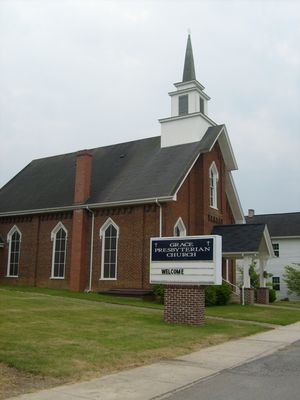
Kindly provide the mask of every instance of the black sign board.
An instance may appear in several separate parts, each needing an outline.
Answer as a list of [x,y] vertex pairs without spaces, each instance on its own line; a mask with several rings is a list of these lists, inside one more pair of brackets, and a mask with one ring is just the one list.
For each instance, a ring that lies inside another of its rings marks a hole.
[[199,238],[179,239],[173,239],[168,239],[152,240],[151,257],[151,261],[189,261],[197,261],[201,260],[206,261],[213,261],[213,252],[214,238],[197,239]]

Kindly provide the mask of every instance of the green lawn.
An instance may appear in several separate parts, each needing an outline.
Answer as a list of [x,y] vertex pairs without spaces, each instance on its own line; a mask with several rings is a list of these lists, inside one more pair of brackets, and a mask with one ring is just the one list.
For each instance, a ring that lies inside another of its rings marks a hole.
[[144,364],[186,353],[214,344],[265,330],[261,327],[221,321],[207,321],[203,327],[195,327],[168,325],[162,322],[162,311],[125,307],[68,297],[46,295],[35,291],[6,290],[2,287],[0,291],[0,361],[19,370],[41,375],[59,378],[68,381],[103,375],[113,371]]
[[38,288],[34,287],[23,286],[1,285],[0,284],[0,288],[12,291],[31,293],[40,293],[44,295],[73,298],[96,302],[103,302],[112,304],[127,305],[148,308],[163,309],[163,305],[152,301],[146,300],[139,298],[121,297],[102,294],[95,293],[77,292],[72,292],[67,290],[59,289]]
[[298,309],[300,309],[300,301],[279,301],[272,304],[272,305],[276,307],[276,306],[287,307]]
[[261,322],[280,325],[286,325],[300,321],[300,311],[294,309],[290,310],[273,307],[251,306],[243,306],[235,304],[231,304],[231,305],[206,308],[206,315],[211,316],[227,318]]

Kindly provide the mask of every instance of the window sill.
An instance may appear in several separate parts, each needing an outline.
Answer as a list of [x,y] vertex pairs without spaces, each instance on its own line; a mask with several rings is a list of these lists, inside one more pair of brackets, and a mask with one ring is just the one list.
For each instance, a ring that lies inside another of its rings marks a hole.
[[116,278],[104,278],[102,277],[98,279],[101,281],[115,281],[118,279]]
[[210,205],[210,209],[211,208],[215,210],[219,211],[219,209],[217,207]]
[[50,277],[51,280],[63,280],[66,278],[62,277]]
[[10,275],[6,275],[5,278],[19,278],[19,276]]

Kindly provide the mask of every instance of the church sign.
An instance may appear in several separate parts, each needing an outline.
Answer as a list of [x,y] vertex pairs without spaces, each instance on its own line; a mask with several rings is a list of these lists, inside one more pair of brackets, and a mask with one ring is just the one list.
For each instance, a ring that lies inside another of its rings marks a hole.
[[151,238],[150,249],[150,284],[212,285],[217,285],[222,283],[221,268],[221,259],[222,255],[221,246],[221,236],[213,235],[209,236],[170,237],[160,238]]

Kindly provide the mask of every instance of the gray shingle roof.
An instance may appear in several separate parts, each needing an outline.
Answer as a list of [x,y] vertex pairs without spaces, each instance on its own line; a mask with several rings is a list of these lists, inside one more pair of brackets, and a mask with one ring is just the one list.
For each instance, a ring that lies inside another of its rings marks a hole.
[[264,224],[237,224],[235,225],[219,225],[214,227],[212,234],[222,236],[222,253],[249,253],[258,252],[261,241],[263,237],[265,226]]
[[252,217],[246,217],[247,224],[260,223],[267,224],[269,232],[271,237],[297,236],[300,236],[300,212],[293,213],[268,214],[260,215],[255,215]]
[[[92,149],[92,176],[91,195],[87,202],[89,204],[115,203],[125,201],[173,196],[192,164],[200,153],[207,151],[217,138],[222,126],[209,128],[203,139],[199,142],[163,148],[160,147],[160,137],[156,137]],[[0,190],[0,214],[8,212],[65,207],[73,205],[75,175],[76,152],[57,156],[34,160]]]

